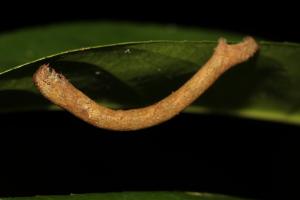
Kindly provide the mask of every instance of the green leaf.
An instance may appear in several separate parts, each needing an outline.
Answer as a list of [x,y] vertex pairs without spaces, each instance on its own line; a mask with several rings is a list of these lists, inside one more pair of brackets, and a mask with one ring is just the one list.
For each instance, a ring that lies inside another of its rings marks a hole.
[[205,193],[189,192],[132,192],[120,192],[118,193],[113,193],[91,194],[73,194],[69,196],[64,195],[56,196],[45,196],[25,197],[5,198],[1,198],[1,200],[125,200],[123,199],[130,200],[243,200],[240,198],[233,197],[222,195],[218,195]]
[[[31,110],[53,108],[52,104],[41,97],[33,85],[31,79],[33,73],[41,64],[49,63],[64,74],[73,84],[95,100],[115,108],[129,108],[143,106],[157,101],[179,87],[199,69],[211,55],[218,37],[223,36],[231,40],[239,41],[242,37],[238,35],[214,31],[191,29],[183,29],[176,27],[166,27],[151,25],[143,25],[108,23],[83,23],[81,24],[69,24],[26,30],[0,36],[0,51],[5,53],[0,54],[0,111],[5,112],[10,111]],[[190,112],[210,112],[243,116],[300,124],[300,114],[299,110],[300,94],[298,89],[300,84],[300,77],[299,58],[300,44],[265,42],[261,41],[259,53],[249,61],[236,67],[229,71],[195,103],[185,111]],[[213,40],[211,41],[158,41],[134,42],[80,49],[61,53],[28,63],[21,64],[38,58],[69,49],[92,45],[141,40],[148,40],[151,39],[187,40]]]
[[230,40],[239,40],[243,37],[237,34],[224,32],[224,31],[202,29],[188,28],[181,28],[174,25],[170,25],[166,26],[146,24],[148,25],[130,23],[104,22],[79,22],[75,23],[70,23],[40,27],[11,32],[0,35],[0,72],[15,66],[47,56],[72,49],[76,49],[84,47],[119,43],[136,41],[159,40],[188,40],[192,41],[203,40],[217,41],[218,37],[224,37]]

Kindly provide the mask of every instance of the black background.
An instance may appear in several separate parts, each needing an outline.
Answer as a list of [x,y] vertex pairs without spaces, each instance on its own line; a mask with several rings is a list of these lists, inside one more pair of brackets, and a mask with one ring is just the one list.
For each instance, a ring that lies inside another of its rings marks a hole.
[[[45,194],[61,194],[112,191],[179,190],[214,192],[261,199],[272,199],[290,196],[298,190],[297,185],[293,181],[299,180],[297,174],[297,162],[299,157],[298,136],[300,129],[296,126],[219,116],[183,114],[168,122],[156,127],[133,133],[120,133],[105,131],[92,127],[64,112],[47,113],[43,112],[28,112],[30,113],[0,114],[1,127],[0,142],[0,196],[15,196]],[[260,36],[270,40],[299,42],[299,15],[296,11],[297,6],[289,2],[275,3],[264,5],[260,2],[249,1],[230,3],[213,2],[209,3],[184,1],[180,2],[101,2],[95,3],[90,1],[78,2],[66,2],[46,1],[34,3],[14,2],[2,4],[0,14],[1,32],[7,32],[26,27],[78,20],[119,20],[207,27],[239,32],[249,35]]]
[[198,26],[240,32],[249,35],[261,36],[270,40],[299,42],[299,16],[298,5],[292,1],[276,2],[269,3],[260,1],[221,2],[207,1],[175,1],[171,2],[165,1],[122,1],[101,1],[97,2],[88,0],[83,2],[52,1],[46,1],[33,4],[29,1],[23,2],[7,2],[1,5],[1,30],[11,30],[34,25],[43,25],[51,23],[56,23],[64,21],[89,20],[108,20],[148,22],[153,22],[165,24],[175,24],[189,26]]

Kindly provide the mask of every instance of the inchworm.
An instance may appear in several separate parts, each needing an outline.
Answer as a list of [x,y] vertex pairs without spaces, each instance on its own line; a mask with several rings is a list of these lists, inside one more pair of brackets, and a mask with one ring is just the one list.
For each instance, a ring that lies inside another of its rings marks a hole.
[[143,108],[124,110],[114,110],[98,104],[77,89],[61,74],[59,74],[49,67],[49,64],[42,65],[33,76],[33,81],[40,92],[48,99],[54,103],[70,112],[81,119],[97,127],[113,130],[121,131],[138,130],[156,125],[170,119],[184,109],[194,101],[206,90],[227,70],[233,66],[249,59],[258,49],[258,45],[253,38],[247,37],[240,43],[232,45],[228,45],[225,40],[221,38],[212,56],[199,70],[195,75],[176,91],[160,101],[152,105]]

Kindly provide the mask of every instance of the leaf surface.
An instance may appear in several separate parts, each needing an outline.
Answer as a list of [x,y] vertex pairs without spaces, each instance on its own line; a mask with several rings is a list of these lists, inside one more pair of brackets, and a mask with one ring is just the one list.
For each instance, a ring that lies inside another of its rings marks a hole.
[[[32,82],[32,75],[41,64],[49,63],[56,69],[61,72],[78,88],[95,100],[113,108],[129,108],[145,106],[155,102],[166,96],[179,87],[195,73],[207,60],[211,55],[219,37],[223,36],[232,41],[239,41],[242,37],[238,35],[217,31],[150,25],[111,23],[87,23],[56,25],[0,35],[0,93],[1,97],[0,112],[47,109],[56,107],[41,96],[35,88]],[[227,72],[196,102],[185,111],[190,112],[211,112],[300,124],[300,113],[299,109],[300,95],[299,89],[300,81],[300,69],[299,62],[300,44],[268,42],[260,41],[260,51],[251,59],[245,63],[239,65]],[[130,42],[129,41],[150,40],[161,41]],[[112,45],[102,45],[118,42],[126,42]],[[80,47],[87,47],[75,50],[70,50]]]

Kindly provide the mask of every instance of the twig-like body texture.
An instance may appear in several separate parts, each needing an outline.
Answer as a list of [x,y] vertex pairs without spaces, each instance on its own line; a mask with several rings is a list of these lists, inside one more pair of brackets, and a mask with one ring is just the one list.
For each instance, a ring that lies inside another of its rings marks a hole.
[[57,73],[47,65],[42,65],[33,76],[33,80],[39,91],[49,100],[70,112],[81,119],[97,127],[113,130],[121,131],[138,130],[156,125],[170,119],[184,109],[194,101],[205,91],[227,70],[233,66],[249,59],[257,50],[258,46],[253,38],[247,37],[240,43],[232,45],[228,45],[224,39],[220,39],[212,57],[199,70],[195,75],[176,91],[160,101],[152,105],[142,108],[126,110],[114,110],[98,104],[77,89],[62,75]]

